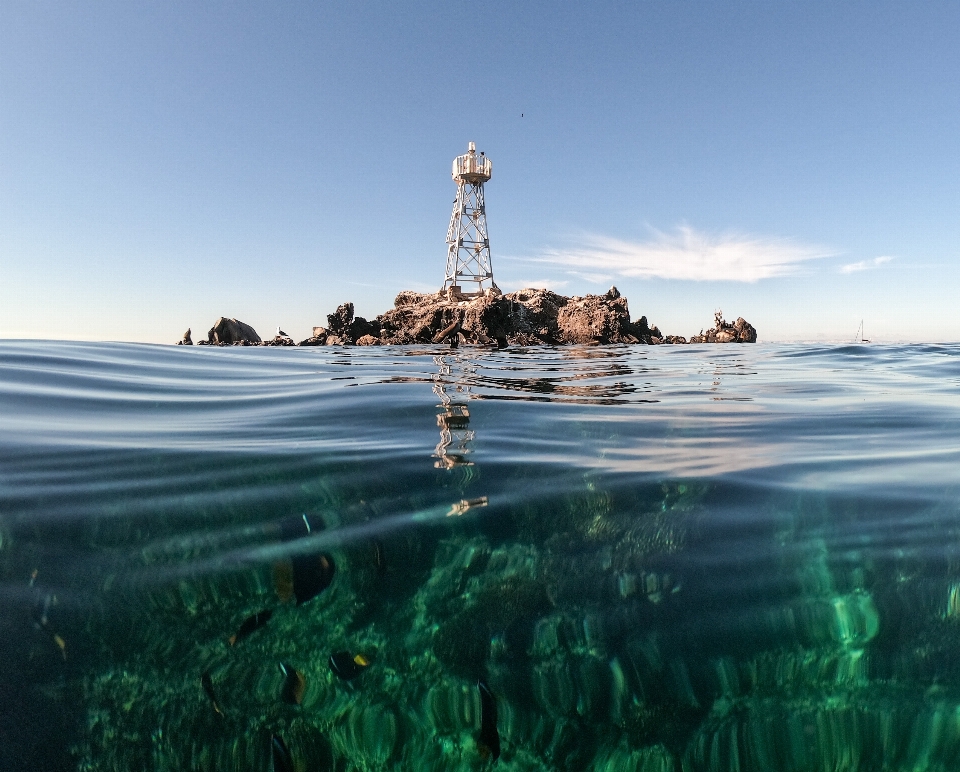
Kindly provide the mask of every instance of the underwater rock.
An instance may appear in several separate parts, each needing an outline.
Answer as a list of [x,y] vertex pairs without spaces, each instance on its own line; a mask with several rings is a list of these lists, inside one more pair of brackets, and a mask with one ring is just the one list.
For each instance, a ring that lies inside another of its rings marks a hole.
[[611,704],[611,674],[607,663],[597,658],[587,657],[564,656],[539,664],[533,668],[531,678],[532,688],[537,704],[548,714],[558,718],[579,716],[596,721],[608,720],[608,710]]
[[251,326],[232,318],[220,317],[208,332],[208,344],[236,344],[240,343],[253,344],[261,344],[261,338]]
[[393,755],[399,736],[399,723],[396,715],[389,706],[382,704],[373,705],[356,705],[350,708],[337,724],[331,738],[337,750],[357,765],[363,767],[380,767],[386,765]]
[[674,772],[678,767],[672,754],[661,744],[643,748],[631,748],[626,742],[622,742],[610,750],[609,754],[598,758],[592,767],[593,772]]
[[465,682],[446,680],[440,684],[431,688],[425,696],[424,705],[427,720],[438,735],[454,735],[468,729],[472,730],[480,725],[481,704],[479,690]]

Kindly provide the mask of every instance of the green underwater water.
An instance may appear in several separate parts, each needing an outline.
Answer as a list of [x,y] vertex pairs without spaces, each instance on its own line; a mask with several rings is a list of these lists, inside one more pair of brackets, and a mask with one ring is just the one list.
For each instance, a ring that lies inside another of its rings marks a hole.
[[[5,344],[0,344],[0,573],[3,584],[0,768],[107,770],[746,770],[953,770],[960,765],[960,347],[707,346],[449,351],[442,348],[320,351],[196,350],[98,344]],[[270,616],[254,631],[238,635],[246,619]],[[317,582],[299,604],[289,593]]]

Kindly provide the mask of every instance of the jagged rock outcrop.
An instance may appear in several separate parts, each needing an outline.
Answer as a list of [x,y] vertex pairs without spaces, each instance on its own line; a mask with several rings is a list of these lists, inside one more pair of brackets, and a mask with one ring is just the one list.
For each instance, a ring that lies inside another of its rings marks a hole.
[[428,294],[402,292],[396,297],[394,309],[380,316],[372,324],[379,325],[379,339],[386,344],[435,343],[472,343],[506,345],[658,343],[661,337],[659,329],[648,327],[646,317],[631,323],[627,302],[614,287],[604,295],[589,295],[582,297],[566,297],[545,289],[526,289],[504,295],[492,291],[473,299],[451,300],[444,293]]
[[193,345],[191,328],[188,328],[184,334],[181,341],[179,341],[177,345]]
[[731,324],[723,319],[722,310],[715,313],[715,324],[713,328],[692,337],[689,343],[755,343],[757,339],[757,330],[741,317]]
[[266,346],[294,346],[298,345],[288,336],[282,335],[278,335],[273,338],[262,342],[261,345]]
[[334,313],[327,315],[328,326],[326,335],[338,337],[342,342],[356,343],[360,338],[367,336],[376,337],[380,335],[380,325],[376,322],[369,322],[362,317],[354,317],[354,304],[348,302],[338,307]]
[[[501,348],[508,345],[687,344],[683,336],[664,335],[643,316],[632,322],[627,301],[614,286],[606,294],[566,297],[546,289],[525,289],[504,295],[494,288],[476,297],[452,296],[446,292],[424,293],[405,291],[397,295],[392,309],[370,321],[355,316],[353,303],[344,303],[327,316],[327,327],[313,327],[313,335],[297,344],[282,333],[264,343],[253,328],[235,319],[219,318],[201,345],[215,344],[289,346],[446,344],[456,346],[462,344],[494,345]],[[731,324],[724,321],[721,312],[717,312],[713,329],[692,337],[690,343],[756,342],[757,331],[741,317]],[[191,344],[189,329],[180,343]]]
[[262,342],[260,337],[252,327],[236,319],[220,317],[208,332],[208,344],[258,344]]

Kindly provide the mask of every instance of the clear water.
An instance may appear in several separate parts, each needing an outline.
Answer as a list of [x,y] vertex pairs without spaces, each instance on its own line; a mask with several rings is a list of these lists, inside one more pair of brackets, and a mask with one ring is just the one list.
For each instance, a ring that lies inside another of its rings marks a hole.
[[[222,349],[7,341],[0,343],[0,764],[3,770],[675,770],[954,770],[960,764],[960,346],[750,346],[541,348],[499,351],[424,349]],[[322,553],[336,568],[329,585],[305,603],[286,600],[292,562]],[[245,619],[271,610],[268,623],[230,645]],[[330,668],[334,652],[357,673],[346,681]],[[299,539],[283,535],[305,515],[313,528]]]

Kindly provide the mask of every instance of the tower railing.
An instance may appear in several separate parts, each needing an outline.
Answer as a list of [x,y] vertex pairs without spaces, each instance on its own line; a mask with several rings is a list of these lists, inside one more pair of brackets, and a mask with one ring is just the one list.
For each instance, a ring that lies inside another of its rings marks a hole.
[[452,176],[455,181],[460,177],[467,179],[474,177],[485,181],[490,179],[492,172],[492,164],[490,160],[484,156],[473,153],[469,153],[455,158],[452,165]]

